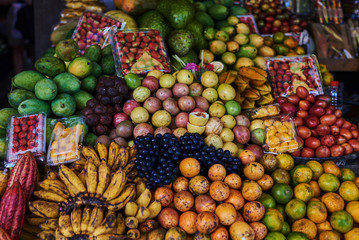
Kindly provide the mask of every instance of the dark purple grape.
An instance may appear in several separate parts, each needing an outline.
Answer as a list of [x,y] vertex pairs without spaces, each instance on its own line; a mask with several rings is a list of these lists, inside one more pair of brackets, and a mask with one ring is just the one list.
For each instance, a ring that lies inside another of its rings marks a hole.
[[111,102],[111,101],[110,97],[104,96],[100,99],[100,101],[101,103],[105,105],[112,103]]
[[128,87],[125,85],[122,84],[118,86],[118,92],[122,95],[127,95],[128,93]]
[[112,87],[110,88],[108,88],[107,91],[107,95],[112,97],[118,95],[118,90],[116,88]]
[[109,78],[104,82],[104,86],[107,87],[115,86],[114,85],[114,80],[110,78]]
[[105,95],[106,93],[106,88],[104,87],[100,87],[96,89],[96,92],[101,95]]
[[95,114],[100,115],[105,114],[106,112],[106,107],[100,104],[98,104],[94,107],[93,111]]
[[99,79],[98,84],[100,85],[104,85],[104,84],[107,79],[107,77],[103,76]]
[[85,119],[85,123],[90,126],[95,126],[99,123],[99,119],[100,120],[98,115],[94,114],[90,114],[88,115],[87,115]]
[[107,134],[107,133],[109,130],[108,126],[107,126],[101,124],[97,125],[94,129],[94,132],[98,135],[103,135]]
[[89,107],[85,107],[82,111],[82,115],[84,115],[85,116],[93,113],[93,110]]
[[111,98],[111,101],[116,104],[120,104],[122,100],[122,97],[120,96],[115,96]]
[[106,125],[110,125],[112,122],[112,117],[109,115],[101,115],[100,118],[100,124]]
[[99,102],[95,99],[91,99],[87,101],[86,106],[92,108]]

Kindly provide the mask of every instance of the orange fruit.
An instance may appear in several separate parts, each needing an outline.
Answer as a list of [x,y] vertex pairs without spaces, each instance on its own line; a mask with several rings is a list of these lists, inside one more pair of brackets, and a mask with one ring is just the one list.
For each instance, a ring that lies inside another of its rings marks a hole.
[[291,171],[292,179],[294,183],[307,183],[311,180],[313,175],[312,170],[308,167],[304,165],[298,165],[292,170]]
[[265,174],[258,180],[257,181],[258,185],[259,184],[263,191],[267,191],[271,189],[274,183],[274,181],[272,177],[266,174]]
[[266,210],[263,220],[263,222],[266,226],[268,230],[272,232],[275,231],[280,231],[282,228],[284,224],[284,220],[282,214],[276,209],[274,209],[270,208]]
[[313,202],[309,202],[307,206],[307,210],[306,213],[308,218],[312,221],[317,224],[325,222],[327,218],[327,210],[325,206],[322,202],[316,201],[311,201]]
[[294,197],[301,200],[305,202],[308,202],[314,196],[314,192],[310,185],[306,183],[299,183],[294,189]]
[[238,174],[232,173],[230,174],[225,177],[224,182],[228,184],[228,186],[232,189],[237,189],[237,190],[241,188],[242,182],[241,178]]
[[305,218],[303,218],[294,222],[292,226],[292,232],[301,232],[305,234],[309,239],[314,239],[317,234],[317,228],[315,224],[311,221]]
[[264,167],[259,163],[255,162],[251,162],[246,165],[243,170],[244,175],[250,180],[254,180],[255,181],[261,179],[264,174]]
[[289,217],[292,219],[296,220],[300,219],[304,217],[306,213],[306,206],[305,202],[299,199],[293,199],[287,203],[285,207],[285,211],[288,217]]
[[326,192],[334,192],[338,190],[340,185],[340,181],[339,181],[338,177],[330,173],[323,173],[319,178],[318,183],[321,189],[322,190]]
[[359,228],[357,227],[355,228],[354,228],[348,232],[344,234],[344,239],[347,240],[359,240]]
[[340,211],[344,209],[345,205],[345,203],[342,197],[339,195],[338,194],[329,192],[329,193],[324,194],[321,198],[321,200],[325,205],[327,209],[330,213],[332,213],[336,211]]
[[308,161],[305,165],[309,167],[312,171],[313,174],[312,179],[315,180],[319,179],[319,177],[323,174],[324,170],[322,166],[319,162],[312,160],[313,161]]
[[317,225],[318,233],[325,231],[330,231],[334,229],[331,226],[329,221],[327,220],[322,223],[318,224]]
[[321,194],[321,190],[319,186],[318,182],[311,180],[313,181],[311,181],[308,183],[311,187],[313,189],[314,197],[316,197],[316,198],[320,196]]
[[341,182],[348,181],[354,181],[356,176],[355,177],[355,173],[350,169],[346,168],[341,168],[340,171],[341,169],[341,173],[342,177],[341,175],[340,180]]
[[222,225],[227,226],[228,226],[234,223],[236,219],[236,211],[233,205],[229,203],[223,203],[219,205],[218,205],[215,211],[215,213],[219,219],[219,221]]
[[356,177],[354,181],[354,182],[357,186],[359,189],[359,177]]
[[209,182],[204,176],[199,175],[194,177],[189,181],[189,190],[193,193],[197,195],[199,195],[204,194],[208,192],[210,187],[210,183]]
[[255,181],[249,180],[247,180],[243,182],[242,191],[242,196],[248,201],[253,201],[259,199],[262,193],[262,190],[260,186]]
[[353,226],[353,219],[351,215],[348,212],[344,211],[335,211],[330,217],[330,223],[334,230],[336,230],[341,233],[345,233],[351,230]]
[[230,190],[229,186],[225,183],[221,181],[216,181],[212,182],[209,189],[209,193],[212,198],[216,201],[222,201],[226,200],[229,196],[230,194]]
[[359,190],[355,183],[351,181],[345,181],[340,185],[339,190],[339,194],[346,202],[357,201],[359,200]]
[[230,189],[230,193],[228,197],[224,202],[227,203],[231,203],[237,211],[238,210],[239,210],[244,206],[245,202],[245,201],[240,191],[234,189]]
[[271,177],[272,177],[275,183],[291,184],[291,178],[289,173],[288,172],[288,171],[281,169],[277,169],[271,173]]
[[209,177],[211,181],[223,181],[225,179],[226,175],[226,170],[223,165],[219,164],[213,164],[208,171],[208,177]]
[[277,203],[284,204],[288,203],[291,200],[293,196],[293,191],[289,184],[285,184],[278,183],[274,185],[271,191],[271,194],[276,201]]
[[185,158],[180,162],[179,169],[182,175],[186,177],[194,177],[199,174],[200,170],[200,164],[196,159],[192,158]]
[[252,228],[255,233],[255,240],[260,240],[264,239],[267,234],[268,231],[266,227],[263,223],[259,222],[253,222],[249,224],[251,228]]
[[292,156],[288,154],[280,154],[276,156],[276,157],[278,161],[278,168],[281,169],[288,171],[290,171],[294,166],[294,160]]
[[340,168],[334,163],[336,162],[330,161],[325,161],[322,165],[325,173],[330,173],[334,175],[339,178],[340,178],[342,173],[341,172]]
[[319,240],[339,240],[341,239],[341,235],[338,232],[334,231],[324,231],[319,234]]
[[263,205],[260,202],[256,201],[250,201],[252,202],[247,202],[244,206],[242,210],[242,215],[244,219],[248,222],[253,222],[260,221],[263,217],[265,213],[265,209]]
[[356,223],[359,223],[359,201],[353,201],[347,204],[345,209],[353,218]]

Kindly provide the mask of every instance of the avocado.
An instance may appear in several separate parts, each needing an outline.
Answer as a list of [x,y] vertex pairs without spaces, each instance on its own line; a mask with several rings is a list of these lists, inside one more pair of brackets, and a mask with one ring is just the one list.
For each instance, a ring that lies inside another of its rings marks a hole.
[[181,29],[183,30],[177,30],[172,32],[169,37],[168,40],[169,48],[176,54],[180,56],[184,56],[185,55],[191,50],[194,45],[194,38],[191,32],[187,30]]
[[66,71],[66,66],[64,62],[60,59],[55,57],[48,56],[50,57],[43,57],[39,59],[35,62],[35,69],[39,72],[45,75],[50,77],[54,77],[57,75]]
[[48,101],[52,100],[56,97],[57,93],[57,88],[56,84],[53,80],[45,78],[41,80],[37,82],[37,83],[35,86],[35,94],[37,98],[41,100]]
[[14,76],[13,81],[13,86],[19,88],[25,89],[33,92],[34,90],[34,88],[37,82],[38,81],[44,78],[45,78],[45,76],[38,72],[29,70],[30,71],[24,71],[19,73]]
[[101,49],[99,45],[93,44],[95,45],[92,45],[87,48],[86,49],[83,56],[94,62],[99,62],[102,54]]
[[20,103],[25,100],[28,99],[36,98],[35,94],[33,92],[23,89],[16,89],[12,91],[8,94],[8,99],[10,106],[17,109]]
[[57,86],[58,92],[61,93],[67,93],[71,94],[75,93],[80,90],[81,84],[80,80],[73,75],[69,73],[64,73],[57,75],[53,80]]
[[45,113],[47,117],[51,115],[51,110],[48,103],[44,101],[36,99],[28,99],[19,104],[18,111],[18,112],[23,115],[24,114],[30,114]]
[[212,27],[213,28],[215,24],[213,20],[207,13],[203,12],[197,12],[195,18],[197,20],[201,23],[204,28],[208,27]]
[[66,93],[61,93],[63,94],[59,94],[51,103],[51,109],[53,113],[57,116],[62,117],[66,117],[70,116],[74,114],[76,110],[76,103],[73,97],[70,95]]

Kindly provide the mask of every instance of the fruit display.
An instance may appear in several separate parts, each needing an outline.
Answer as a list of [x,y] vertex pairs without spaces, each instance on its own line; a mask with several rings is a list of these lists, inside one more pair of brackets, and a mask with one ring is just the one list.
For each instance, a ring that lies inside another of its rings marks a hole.
[[322,82],[323,86],[330,86],[330,84],[333,80],[334,82],[334,77],[332,73],[330,73],[326,65],[324,64],[319,64],[319,70],[322,77]]
[[241,16],[237,16],[239,20],[239,23],[244,23],[248,25],[250,30],[250,34],[251,33],[259,34],[259,32],[254,18],[253,15],[239,15]]
[[259,108],[251,109],[243,113],[248,117],[251,120],[259,118],[263,118],[276,116],[280,113],[279,104],[275,103],[276,104],[271,104],[260,107]]

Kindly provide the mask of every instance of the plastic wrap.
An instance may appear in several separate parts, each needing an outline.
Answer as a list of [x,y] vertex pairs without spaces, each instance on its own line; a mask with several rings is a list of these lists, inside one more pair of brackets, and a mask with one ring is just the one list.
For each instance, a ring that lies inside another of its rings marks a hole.
[[139,75],[143,75],[152,70],[159,70],[166,73],[171,73],[169,56],[165,46],[164,39],[158,30],[150,29],[125,29],[127,30],[111,31],[111,43],[117,72],[118,76],[123,76],[129,73],[134,73]]
[[46,114],[33,114],[31,115],[24,115],[20,117],[12,117],[9,125],[7,143],[8,141],[7,155],[5,163],[5,167],[13,167],[17,161],[25,152],[30,151],[33,153],[35,158],[40,161],[44,161],[45,157],[46,145]]
[[47,154],[47,165],[56,165],[73,162],[79,160],[81,156],[81,148],[83,143],[84,121],[82,117],[75,118],[71,118],[71,120],[65,118],[57,120],[54,128],[52,132]]
[[261,118],[265,118],[270,117],[277,116],[280,112],[279,104],[269,104],[271,105],[267,105],[257,108],[248,110],[243,113],[251,120]]
[[236,16],[238,17],[240,23],[243,23],[248,24],[250,31],[250,33],[254,33],[259,34],[259,31],[255,20],[253,15],[240,15]]

